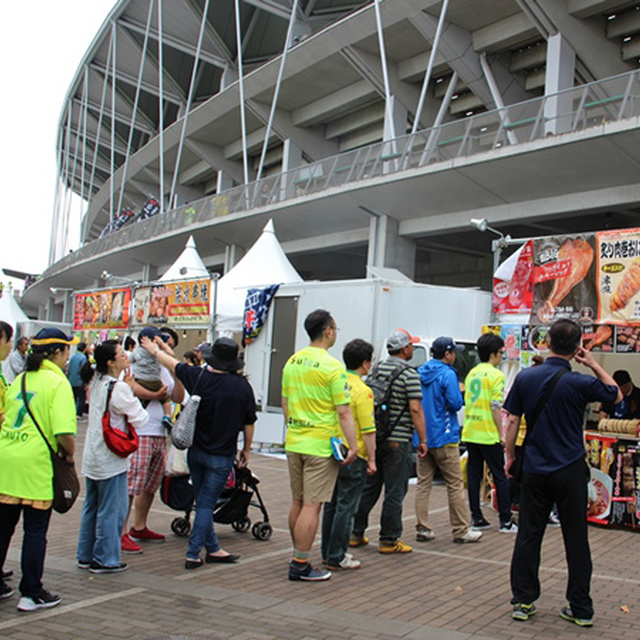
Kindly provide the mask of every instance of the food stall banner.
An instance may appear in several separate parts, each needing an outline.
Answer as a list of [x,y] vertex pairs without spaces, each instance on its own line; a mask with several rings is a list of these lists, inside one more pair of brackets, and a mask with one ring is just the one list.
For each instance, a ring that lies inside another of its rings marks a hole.
[[499,266],[493,277],[493,314],[508,314],[529,313],[532,307],[533,297],[533,241],[529,240],[514,254]]
[[129,314],[131,298],[131,288],[126,287],[85,293],[77,293],[75,297],[73,330],[78,331],[105,329],[126,329],[129,325]]
[[640,229],[630,229],[599,232],[596,237],[596,281],[598,297],[598,322],[622,325],[640,325]]
[[132,326],[153,325],[200,326],[211,324],[211,279],[207,278],[158,283],[136,289],[134,297]]
[[535,239],[533,243],[534,287],[533,304],[530,320],[531,325],[548,324],[559,318],[568,318],[585,323],[593,323],[596,319],[598,301],[595,283],[595,250],[596,238],[595,234],[582,234],[547,237]]

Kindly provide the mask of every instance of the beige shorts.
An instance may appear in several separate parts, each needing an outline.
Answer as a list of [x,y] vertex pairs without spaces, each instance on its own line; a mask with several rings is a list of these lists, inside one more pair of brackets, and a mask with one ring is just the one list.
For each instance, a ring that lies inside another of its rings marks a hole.
[[332,457],[322,457],[291,452],[286,452],[287,457],[292,497],[294,501],[303,501],[309,503],[319,503],[331,501],[332,496],[339,469],[339,463]]

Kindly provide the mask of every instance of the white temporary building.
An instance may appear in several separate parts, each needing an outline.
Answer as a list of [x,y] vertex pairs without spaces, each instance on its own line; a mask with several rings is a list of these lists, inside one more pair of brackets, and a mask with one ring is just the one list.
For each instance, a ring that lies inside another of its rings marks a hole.
[[217,289],[215,329],[218,334],[226,334],[242,331],[242,326],[245,300],[248,289],[278,284],[302,282],[302,279],[289,261],[277,239],[271,219],[265,226],[260,237],[240,261],[226,274],[219,280]]
[[183,251],[173,264],[159,280],[163,282],[174,281],[186,279],[197,279],[211,277],[203,262],[198,252],[193,236],[190,236]]

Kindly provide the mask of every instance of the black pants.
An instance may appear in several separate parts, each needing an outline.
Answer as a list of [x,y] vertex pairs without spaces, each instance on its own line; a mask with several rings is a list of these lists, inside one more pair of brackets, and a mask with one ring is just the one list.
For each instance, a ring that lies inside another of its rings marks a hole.
[[496,486],[497,500],[499,511],[500,524],[508,524],[511,519],[511,505],[509,491],[509,484],[504,469],[504,453],[502,445],[498,443],[487,445],[466,442],[468,457],[467,475],[468,479],[468,493],[469,503],[472,519],[475,522],[482,520],[483,516],[480,504],[480,487],[483,470],[483,463],[486,461]]
[[86,407],[86,401],[85,386],[80,386],[78,387],[72,387],[75,402],[76,406],[76,414],[79,418],[85,413]]
[[592,566],[588,537],[587,512],[587,487],[589,472],[586,461],[582,458],[566,467],[548,475],[524,473],[523,477],[518,532],[511,565],[511,585],[513,597],[511,603],[531,604],[540,596],[539,572],[541,545],[548,517],[554,502],[557,503],[568,567],[568,582],[566,596],[575,616],[589,618],[593,616],[593,605],[590,593]]
[[21,595],[29,597],[38,596],[42,593],[42,581],[47,541],[47,533],[52,509],[42,510],[29,506],[0,504],[0,569],[4,566],[9,545],[21,513],[23,514],[23,537],[21,555],[21,571],[22,575],[19,587]]

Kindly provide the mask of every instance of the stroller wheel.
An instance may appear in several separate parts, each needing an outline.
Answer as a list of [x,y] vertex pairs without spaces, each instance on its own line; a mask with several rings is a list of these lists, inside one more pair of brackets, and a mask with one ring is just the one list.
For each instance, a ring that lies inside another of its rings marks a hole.
[[251,525],[251,519],[245,516],[242,519],[232,522],[232,528],[239,532],[244,532],[248,531]]
[[180,537],[186,537],[190,532],[191,528],[191,524],[187,518],[182,517],[178,517],[173,520],[171,524],[171,529],[173,533]]
[[268,523],[264,522],[260,522],[253,525],[252,529],[252,533],[255,538],[259,540],[266,541],[270,539],[272,535],[273,531],[272,526]]

